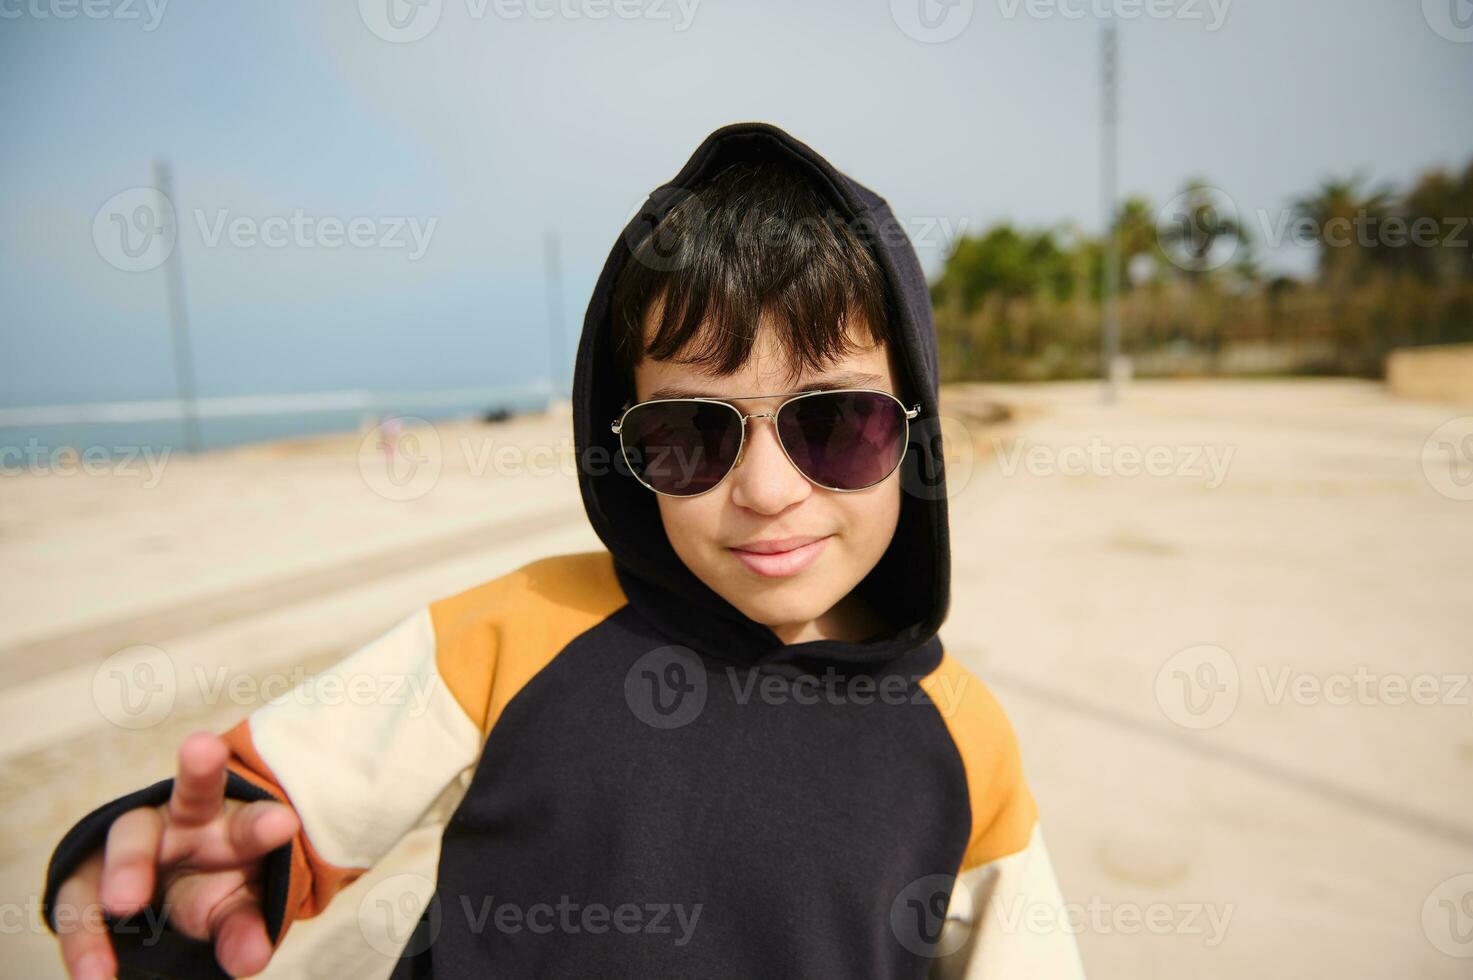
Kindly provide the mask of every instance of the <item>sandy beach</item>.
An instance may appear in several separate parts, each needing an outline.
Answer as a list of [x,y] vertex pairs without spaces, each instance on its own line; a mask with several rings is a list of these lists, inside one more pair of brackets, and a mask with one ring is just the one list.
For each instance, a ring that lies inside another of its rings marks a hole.
[[[990,685],[1012,717],[1089,975],[1096,978],[1383,977],[1466,977],[1473,945],[1457,904],[1473,897],[1473,827],[1473,692],[1468,627],[1473,581],[1473,505],[1427,464],[1428,437],[1473,407],[1394,400],[1369,381],[1136,382],[1117,406],[1101,405],[1094,384],[966,385],[945,390],[955,593],[943,643]],[[6,936],[5,977],[62,977],[60,960],[35,911],[47,857],[63,830],[98,803],[170,773],[177,741],[194,729],[223,730],[269,697],[377,635],[409,610],[546,555],[600,548],[578,500],[568,416],[558,411],[495,423],[462,422],[287,441],[203,454],[104,464],[91,473],[64,464],[0,477],[0,899]],[[433,876],[440,811],[321,916],[296,926],[266,976],[384,977]],[[161,695],[141,707],[127,693],[140,680]]]

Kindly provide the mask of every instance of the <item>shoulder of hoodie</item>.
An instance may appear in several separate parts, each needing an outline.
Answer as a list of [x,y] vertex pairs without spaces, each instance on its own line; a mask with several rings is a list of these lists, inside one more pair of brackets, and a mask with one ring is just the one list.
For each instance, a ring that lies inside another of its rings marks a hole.
[[602,622],[628,602],[615,574],[612,555],[606,550],[553,555],[538,559],[455,594],[430,602],[422,612],[428,613],[437,670],[471,719],[487,732],[507,702],[577,636]]
[[920,682],[947,727],[965,771],[972,826],[961,870],[967,870],[1026,849],[1037,818],[1036,804],[1023,773],[1020,746],[1012,723],[986,683],[949,653],[944,653],[939,665]]

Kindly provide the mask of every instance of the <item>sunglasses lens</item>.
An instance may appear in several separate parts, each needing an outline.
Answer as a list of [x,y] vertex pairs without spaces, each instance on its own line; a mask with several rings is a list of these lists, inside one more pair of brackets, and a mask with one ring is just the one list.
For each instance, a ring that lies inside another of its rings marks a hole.
[[897,467],[905,449],[906,418],[904,408],[894,399],[882,393],[858,391],[835,391],[802,397],[787,403],[778,416],[778,432],[783,445],[796,466],[813,481],[826,487],[842,490],[861,490],[883,481]]
[[624,417],[621,432],[625,458],[633,472],[649,486],[662,493],[684,496],[699,494],[714,487],[726,474],[734,462],[741,439],[741,422],[736,410],[727,404],[689,401],[662,401],[635,406]]

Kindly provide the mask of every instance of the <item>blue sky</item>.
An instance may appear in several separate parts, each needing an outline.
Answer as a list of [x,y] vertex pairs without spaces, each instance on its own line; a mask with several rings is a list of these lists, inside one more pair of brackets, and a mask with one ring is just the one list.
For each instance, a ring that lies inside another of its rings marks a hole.
[[[422,39],[398,44],[380,37],[389,3],[405,18],[415,10],[399,0],[184,5],[136,0],[91,0],[90,17],[62,0],[0,0],[0,175],[0,406],[165,397],[174,390],[161,269],[126,272],[105,261],[93,233],[100,209],[118,193],[149,184],[155,156],[171,160],[199,384],[205,396],[366,388],[412,389],[517,384],[549,372],[543,238],[557,234],[562,254],[566,372],[590,289],[615,234],[649,189],[673,175],[705,133],[727,122],[759,118],[785,127],[887,198],[913,233],[928,271],[938,268],[949,229],[980,229],[997,220],[1099,227],[1097,8],[1130,0],[976,0],[955,38],[927,42],[901,26],[918,0],[618,0],[626,14],[594,19],[615,0],[422,0],[435,25]],[[1122,21],[1121,187],[1165,203],[1188,176],[1203,174],[1249,214],[1277,212],[1320,179],[1359,170],[1403,184],[1431,166],[1460,166],[1473,156],[1473,47],[1434,31],[1440,0],[1218,0],[1220,27],[1207,0],[1151,0],[1171,15]],[[248,236],[296,213],[318,231],[271,248]],[[396,220],[430,229],[422,255],[384,245]],[[359,244],[328,248],[323,224],[371,221]],[[1268,260],[1284,269],[1308,270],[1312,257],[1290,246]],[[246,238],[209,235],[230,220],[245,222]]]

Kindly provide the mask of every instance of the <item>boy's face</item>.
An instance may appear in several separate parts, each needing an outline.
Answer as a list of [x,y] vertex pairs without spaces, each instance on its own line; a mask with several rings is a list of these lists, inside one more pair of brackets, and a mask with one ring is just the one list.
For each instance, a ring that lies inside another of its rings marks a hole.
[[[821,638],[860,639],[882,625],[851,591],[880,560],[894,536],[901,506],[900,469],[875,486],[856,492],[830,491],[810,483],[786,457],[769,418],[748,420],[743,458],[717,487],[695,497],[657,496],[664,528],[675,552],[697,577],[749,618],[771,627],[786,644]],[[751,357],[735,374],[717,379],[692,366],[644,357],[634,371],[635,401],[648,400],[656,390],[671,384],[714,398],[795,391],[813,382],[848,374],[871,376],[848,380],[843,386],[881,389],[900,396],[887,345],[836,360],[822,373],[804,372],[795,380],[765,316]],[[738,546],[789,538],[822,540],[778,557],[746,558]],[[774,412],[783,396],[733,401],[743,413]]]

